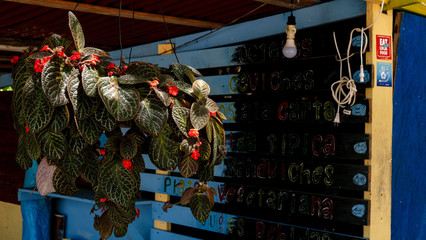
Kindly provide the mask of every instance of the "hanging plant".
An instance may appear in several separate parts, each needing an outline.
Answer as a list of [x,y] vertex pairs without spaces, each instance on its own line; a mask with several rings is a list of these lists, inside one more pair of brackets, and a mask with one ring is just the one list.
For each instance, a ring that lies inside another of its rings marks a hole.
[[[43,196],[53,192],[71,196],[77,191],[76,180],[82,178],[91,183],[94,192],[95,202],[92,212],[101,209],[102,215],[95,214],[95,229],[99,231],[102,240],[109,238],[113,231],[116,238],[126,235],[128,225],[139,215],[139,210],[135,208],[135,199],[141,183],[140,174],[144,172],[145,166],[142,154],[148,154],[152,163],[161,170],[172,171],[178,168],[183,177],[190,177],[197,173],[200,182],[207,182],[213,178],[214,165],[220,164],[226,154],[225,135],[222,121],[226,118],[218,110],[216,103],[208,97],[211,89],[206,82],[198,78],[202,75],[193,68],[180,64],[172,64],[169,69],[160,68],[145,62],[134,62],[118,66],[108,61],[109,55],[103,50],[85,46],[85,40],[81,25],[73,13],[69,12],[69,25],[74,41],[53,35],[45,41],[41,49],[32,53],[27,52],[15,61],[13,80],[14,91],[12,108],[15,127],[19,135],[18,150],[16,157],[17,163],[24,169],[31,167],[32,159],[39,161],[39,166],[36,177],[38,189]],[[198,188],[191,187],[186,190],[182,197],[180,204],[189,206],[195,218],[203,223],[209,215],[214,202],[213,197],[216,193],[214,189],[202,183]],[[108,137],[104,149],[100,149],[99,137],[104,133]],[[124,135],[120,127],[127,127],[128,131]],[[172,205],[166,203],[165,210]]]

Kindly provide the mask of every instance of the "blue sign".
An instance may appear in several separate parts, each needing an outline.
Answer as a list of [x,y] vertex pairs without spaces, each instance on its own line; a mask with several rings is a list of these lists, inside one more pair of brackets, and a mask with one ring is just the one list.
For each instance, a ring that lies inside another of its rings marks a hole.
[[377,86],[393,87],[392,86],[392,64],[390,63],[381,62],[377,62]]

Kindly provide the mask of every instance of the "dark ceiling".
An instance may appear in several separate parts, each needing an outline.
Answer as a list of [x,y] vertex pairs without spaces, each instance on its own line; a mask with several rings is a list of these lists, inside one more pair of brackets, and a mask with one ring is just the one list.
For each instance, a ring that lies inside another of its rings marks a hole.
[[[163,19],[163,14],[171,38],[242,22],[269,16],[288,11],[293,7],[294,9],[308,7],[326,1],[316,0],[294,0],[293,6],[290,0],[138,0],[122,0],[120,23],[121,27],[122,45],[126,47],[167,39],[168,35]],[[83,27],[87,46],[99,47],[106,50],[120,49],[119,36],[119,18],[120,0],[89,0],[77,1],[47,0],[0,0],[0,74],[12,72],[10,60],[13,55],[19,55],[20,51],[30,46],[38,47],[44,39],[54,33],[70,38],[70,33],[68,29],[68,11],[73,10]]]

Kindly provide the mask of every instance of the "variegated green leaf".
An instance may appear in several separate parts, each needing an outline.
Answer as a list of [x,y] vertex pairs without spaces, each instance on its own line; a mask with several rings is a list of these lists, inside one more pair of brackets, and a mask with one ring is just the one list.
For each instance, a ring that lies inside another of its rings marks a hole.
[[184,157],[180,163],[179,164],[179,171],[180,173],[183,177],[188,178],[194,175],[198,169],[198,161],[193,159],[188,155],[189,156]]
[[69,77],[68,84],[68,91],[69,97],[73,106],[74,111],[75,115],[78,119],[85,119],[95,112],[99,102],[98,98],[92,98],[87,96],[84,91],[80,79],[80,74],[78,68],[72,71]]
[[114,236],[118,238],[124,237],[126,235],[128,227],[128,225],[116,225],[114,228]]
[[211,117],[210,122],[212,122],[213,130],[213,134],[212,157],[212,161],[210,165],[213,166],[217,161],[221,161],[226,155],[226,147],[225,149],[221,148],[221,146],[225,146],[225,132],[221,123],[217,120]]
[[192,82],[188,76],[188,74],[191,74],[198,77],[203,76],[197,70],[191,67],[182,64],[176,63],[172,63],[171,66],[172,71],[179,80],[184,82],[191,83],[193,83]]
[[95,67],[87,66],[86,65],[83,67],[82,76],[82,85],[85,92],[87,96],[92,97],[96,97],[98,96],[97,89],[97,83],[99,79],[99,74]]
[[173,85],[174,79],[171,75],[167,74],[161,74],[157,77],[159,78],[159,83],[158,87],[163,87],[167,85]]
[[71,152],[67,151],[69,152],[66,152],[63,158],[59,161],[58,162],[57,166],[63,171],[68,174],[75,177],[78,177],[82,168],[84,163],[84,159],[82,155],[80,154],[75,154]]
[[[56,48],[57,47],[64,47],[64,52],[66,52],[71,49],[70,48],[73,42],[72,41],[72,40],[64,38],[61,36],[57,34],[52,34],[49,38],[45,39],[45,41],[41,44],[42,46],[47,45],[52,49]],[[30,56],[37,55],[35,54],[41,53],[52,54],[48,51],[43,51],[45,52],[35,52],[35,53]]]
[[134,188],[135,180],[132,175],[130,171],[123,166],[122,163],[111,164],[111,166],[105,171],[101,171],[99,177],[100,185],[102,189],[111,201],[123,206],[127,206],[133,197],[135,193]]
[[39,132],[42,129],[48,124],[51,118],[53,112],[53,108],[50,103],[43,91],[41,85],[34,76],[28,79],[25,85],[23,93],[24,99],[23,107],[24,107],[26,121],[28,125],[30,132],[35,133]]
[[126,132],[125,136],[129,138],[132,138],[136,143],[138,147],[142,145],[146,140],[146,137],[135,127],[136,128],[131,128]]
[[182,140],[182,141],[180,145],[180,150],[184,152],[186,154],[184,155],[189,155],[193,152],[192,151],[196,149],[198,141],[194,138],[189,138]]
[[105,144],[105,148],[111,151],[119,151],[120,149],[120,147],[121,137],[117,136],[112,136],[108,138],[106,143]]
[[41,153],[49,159],[53,160],[56,159],[62,159],[67,148],[67,144],[66,137],[61,133],[56,133],[49,130],[43,130],[37,137],[39,143],[41,148]]
[[205,127],[208,121],[209,121],[210,115],[208,110],[204,105],[199,102],[201,101],[197,101],[192,104],[190,112],[190,118],[191,122],[194,127],[194,128],[199,130]]
[[110,54],[100,49],[91,47],[86,47],[82,49],[81,52],[82,53],[85,55],[87,55],[94,54],[99,56],[100,57],[109,57],[110,55]]
[[132,222],[135,217],[136,213],[134,204],[135,204],[134,200],[132,198],[132,201],[130,201],[128,206],[121,206],[115,203],[109,205],[109,214],[111,218],[111,219],[115,225],[115,227],[119,226],[126,225]]
[[141,107],[139,111],[136,116],[135,121],[138,127],[149,134],[154,136],[158,135],[163,128],[167,121],[168,117],[168,110],[159,99],[152,97],[144,99],[141,103]]
[[95,119],[93,118],[88,118],[83,120],[79,120],[76,118],[75,120],[77,124],[77,127],[81,136],[86,140],[88,144],[92,145],[96,143],[102,134],[103,133],[103,129],[97,124]]
[[103,213],[101,217],[100,217],[97,215],[95,215],[94,221],[94,225],[96,230],[99,231],[100,239],[101,240],[105,240],[109,238],[112,234],[114,225],[112,221],[109,213],[109,209]]
[[210,87],[209,87],[208,83],[203,80],[200,79],[195,81],[192,86],[193,91],[193,95],[199,99],[205,98],[209,95],[210,91]]
[[70,115],[68,109],[68,108],[65,104],[64,106],[56,107],[53,113],[51,121],[49,125],[49,129],[54,132],[59,132],[66,128],[68,126]]
[[133,157],[133,161],[134,171],[135,171],[139,173],[143,173],[145,170],[145,163],[141,152],[138,152],[134,158]]
[[208,160],[210,158],[212,150],[211,151],[211,146],[207,139],[203,138],[200,138],[200,140],[202,143],[199,149],[200,156],[198,160],[201,161]]
[[190,115],[190,109],[189,109],[185,107],[179,107],[175,106],[172,110],[172,116],[174,120],[174,121],[181,132],[187,137],[189,137],[188,135],[188,131],[192,128],[191,125],[189,117]]
[[53,178],[53,184],[56,191],[57,192],[63,195],[66,195],[71,196],[78,190],[75,184],[76,178],[66,173],[58,168],[57,168],[54,173]]
[[172,99],[170,95],[167,93],[163,91],[156,88],[154,88],[154,90],[157,96],[167,108],[171,103]]
[[136,76],[144,79],[147,81],[152,81],[153,79],[154,78],[159,76],[160,72],[151,64],[143,62],[133,62],[128,65],[128,67],[126,71],[127,75]]
[[85,159],[85,161],[83,165],[82,174],[83,178],[93,184],[95,184],[97,181],[98,174],[100,166],[99,162],[99,158],[97,153],[93,151],[88,151],[85,155],[84,161]]
[[111,115],[103,104],[99,104],[99,105],[96,112],[95,113],[95,119],[100,126],[107,131],[111,131],[115,129],[118,125],[118,123],[116,119]]
[[40,156],[41,152],[41,150],[38,142],[36,138],[35,134],[27,133],[23,136],[25,136],[25,146],[27,153],[30,158],[34,160],[38,160]]
[[47,62],[42,71],[41,80],[43,90],[49,100],[54,107],[61,106],[67,104],[69,100],[68,99],[66,93],[67,83],[68,79],[63,77],[63,74],[62,74],[65,62],[63,58],[58,56],[52,56],[50,60]]
[[101,97],[107,109],[113,117],[119,121],[124,121],[129,120],[134,118],[137,113],[139,109],[140,103],[139,105],[140,99],[139,93],[134,87],[124,85],[120,86],[117,81],[117,78],[113,76],[114,77],[106,77],[100,78],[98,85],[98,90]]
[[[13,115],[13,119],[15,126],[16,131],[17,130],[18,134],[23,134],[25,131],[25,116],[21,113],[23,113],[23,93],[24,87],[27,81],[31,77],[30,72],[28,67],[29,63],[29,59],[27,58],[20,61],[16,64],[12,75],[13,83],[12,111]],[[21,117],[24,116],[24,118]]]
[[32,160],[28,155],[25,146],[25,137],[22,133],[19,137],[18,142],[18,147],[16,157],[16,161],[21,168],[25,170],[26,170],[32,166]]
[[148,79],[142,76],[131,74],[125,74],[127,75],[120,76],[118,79],[118,83],[120,84],[131,85],[138,84],[146,82],[149,82],[153,79]]
[[210,166],[209,166],[208,162],[204,161],[199,164],[199,167],[197,173],[198,179],[203,182],[207,182],[213,180],[214,176],[214,167]]
[[128,137],[124,137],[120,144],[120,153],[123,159],[131,159],[136,155],[137,151],[137,144],[135,140],[134,142],[134,139]]
[[155,166],[161,170],[167,171],[168,170],[172,171],[176,168],[179,163],[181,159],[181,153],[179,150],[180,144],[174,141],[171,137],[172,130],[168,124],[166,124],[162,132],[158,136],[153,138],[150,145],[149,150],[149,156],[151,161]]
[[79,52],[84,48],[85,44],[85,40],[82,27],[80,23],[74,14],[73,14],[70,10],[68,14],[69,18],[69,27],[71,31],[77,51]]
[[189,206],[190,206],[191,211],[196,220],[203,223],[206,221],[210,214],[211,209],[208,197],[201,193],[196,193],[191,197]]
[[81,154],[85,148],[86,148],[88,144],[87,143],[84,139],[84,138],[79,135],[78,137],[74,137],[70,139],[69,144],[69,150],[76,154]]
[[192,96],[193,92],[193,90],[191,84],[187,83],[183,81],[174,81],[174,87],[175,85],[178,89],[180,91],[188,95]]
[[207,97],[206,105],[205,105],[209,112],[216,113],[218,110],[219,109],[216,103],[216,101],[215,103],[212,99],[208,98]]

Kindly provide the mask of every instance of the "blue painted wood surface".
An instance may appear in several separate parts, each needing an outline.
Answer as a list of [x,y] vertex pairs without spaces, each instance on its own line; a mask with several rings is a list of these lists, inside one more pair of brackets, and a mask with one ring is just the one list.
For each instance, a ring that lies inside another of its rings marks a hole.
[[190,237],[174,233],[153,228],[151,231],[150,239],[153,240],[200,240],[202,239]]
[[426,18],[404,13],[401,26],[396,73],[394,86],[393,127],[392,172],[392,212],[391,235],[394,240],[416,240],[426,239],[426,149],[426,113],[425,109],[426,103],[426,46],[425,42],[426,32]]
[[[232,25],[221,29],[210,35],[185,46],[177,49],[177,53],[197,50],[233,44],[264,37],[284,33],[287,19],[290,13],[279,14],[243,23]],[[333,0],[329,2],[302,9],[295,10],[293,12],[297,19],[296,29],[301,29],[318,26],[324,24],[356,17],[366,14],[366,5],[364,1]],[[142,58],[144,62],[148,56],[156,56],[158,53],[158,44],[170,43],[168,39],[134,47],[132,53],[132,59]],[[207,33],[211,31],[206,31],[198,33],[172,39],[173,43],[178,47],[183,44]],[[120,50],[110,52],[113,60],[118,60],[120,57]],[[123,49],[123,54],[127,59],[131,48]],[[189,64],[181,59],[181,54],[177,54],[183,64]],[[174,56],[170,56],[173,63],[177,61]],[[156,60],[151,63],[158,63]]]

